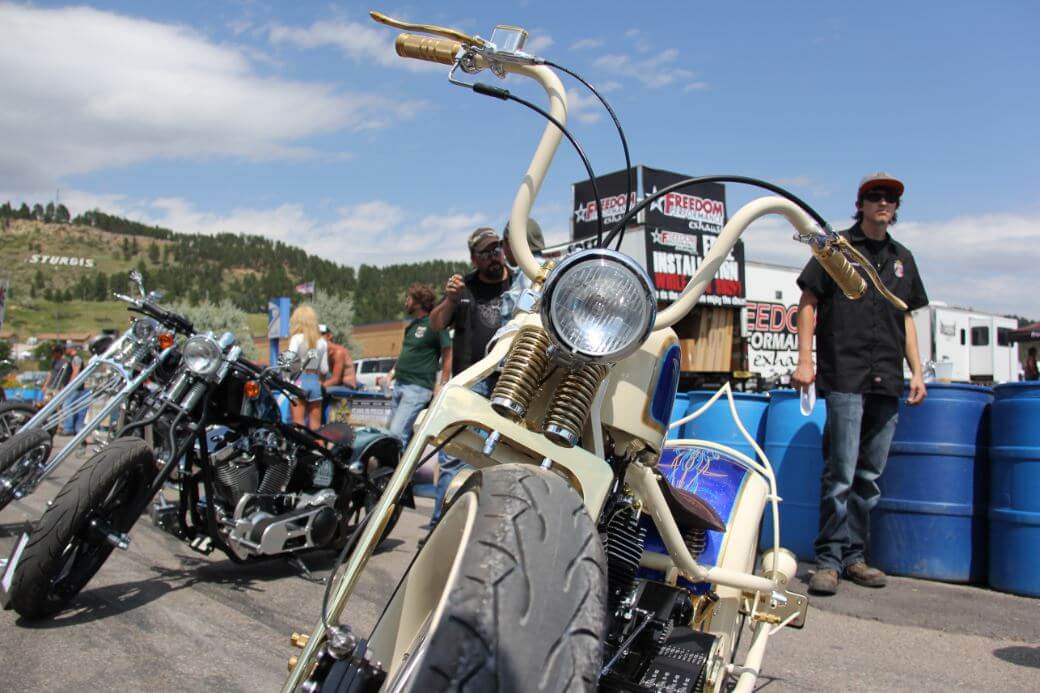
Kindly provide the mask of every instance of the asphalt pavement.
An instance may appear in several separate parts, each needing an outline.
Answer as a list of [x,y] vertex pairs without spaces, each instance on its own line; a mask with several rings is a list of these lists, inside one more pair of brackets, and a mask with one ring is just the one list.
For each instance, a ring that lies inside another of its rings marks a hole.
[[[130,549],[115,552],[70,608],[48,622],[26,623],[11,611],[0,612],[0,691],[82,691],[118,689],[237,691],[277,690],[285,678],[291,631],[309,632],[318,618],[324,586],[314,579],[328,574],[335,556],[327,552],[305,557],[310,577],[284,559],[237,565],[218,552],[203,557],[144,518],[134,527]],[[876,591],[843,582],[835,598],[813,598],[806,628],[784,631],[771,639],[758,689],[771,692],[805,690],[835,691],[858,690],[940,691],[965,690],[1040,691],[1040,600],[1007,595],[981,588],[892,577],[888,587]],[[430,501],[420,498],[418,511],[406,510],[393,534],[373,558],[346,612],[349,623],[362,633],[371,628],[392,588],[410,561],[430,510]],[[70,460],[32,496],[0,512],[0,555],[7,556],[24,524],[38,518],[46,504],[85,457],[81,455]],[[797,590],[804,591],[811,566],[803,566]]]

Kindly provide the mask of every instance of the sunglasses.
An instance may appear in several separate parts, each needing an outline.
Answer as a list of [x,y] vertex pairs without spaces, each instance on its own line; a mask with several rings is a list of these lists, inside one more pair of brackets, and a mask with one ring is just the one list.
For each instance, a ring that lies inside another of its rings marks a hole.
[[863,199],[873,203],[879,203],[882,199],[891,204],[899,203],[900,195],[894,191],[888,190],[871,190],[863,194]]
[[476,257],[484,259],[492,259],[500,255],[503,251],[503,247],[501,243],[498,243],[484,250],[475,253]]

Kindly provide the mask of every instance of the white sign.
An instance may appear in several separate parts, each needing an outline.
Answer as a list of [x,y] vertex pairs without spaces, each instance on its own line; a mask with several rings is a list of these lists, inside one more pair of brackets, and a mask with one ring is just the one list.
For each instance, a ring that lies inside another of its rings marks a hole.
[[86,258],[59,256],[40,255],[34,254],[25,261],[30,264],[43,264],[61,266],[69,266],[91,268],[95,267],[95,261],[91,258]]

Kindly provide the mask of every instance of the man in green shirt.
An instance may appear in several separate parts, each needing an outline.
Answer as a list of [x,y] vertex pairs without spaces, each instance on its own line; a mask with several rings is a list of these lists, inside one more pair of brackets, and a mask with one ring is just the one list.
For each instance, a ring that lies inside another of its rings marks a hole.
[[417,283],[408,288],[405,303],[405,311],[412,318],[405,330],[401,352],[396,363],[389,430],[402,440],[404,447],[409,443],[417,416],[430,402],[438,385],[438,370],[444,383],[450,378],[451,359],[451,342],[447,331],[435,331],[430,327],[429,314],[434,305],[435,297],[431,287]]

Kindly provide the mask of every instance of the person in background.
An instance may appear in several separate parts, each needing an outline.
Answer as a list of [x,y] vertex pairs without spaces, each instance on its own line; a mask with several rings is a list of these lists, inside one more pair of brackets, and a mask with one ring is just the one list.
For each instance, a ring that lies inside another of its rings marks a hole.
[[[521,294],[531,286],[531,279],[520,269],[509,245],[509,226],[508,221],[503,231],[503,246],[505,259],[513,275],[513,280],[508,290],[503,294],[501,308],[502,324],[508,322],[512,317]],[[533,219],[529,218],[527,228],[527,237],[529,246],[536,259],[541,262],[540,252],[545,248],[544,236],[539,224]]]
[[293,422],[299,425],[305,425],[312,430],[317,430],[321,424],[322,393],[321,388],[322,377],[329,373],[327,342],[321,337],[315,310],[310,305],[301,305],[290,316],[290,338],[288,350],[296,354],[296,364],[300,371],[295,384],[306,392],[304,401],[293,401],[291,407]]
[[357,388],[355,368],[348,349],[344,346],[335,342],[330,328],[324,324],[319,324],[319,330],[327,345],[328,350],[329,370],[328,376],[323,380],[322,385],[327,389],[331,387],[342,387]]
[[[493,228],[481,227],[470,233],[468,245],[474,270],[463,277],[457,274],[448,279],[445,289],[445,297],[431,312],[430,323],[433,328],[440,331],[454,326],[452,360],[452,377],[458,374],[484,357],[489,342],[502,324],[503,296],[512,284],[513,274],[506,265],[502,242]],[[430,525],[431,529],[439,521],[445,493],[453,477],[467,465],[457,458],[448,456],[442,451],[439,458],[440,468],[436,490],[435,503]],[[494,377],[489,377],[473,385],[473,391],[488,397],[494,386]]]
[[[88,409],[85,399],[90,395],[84,384],[80,384],[75,389],[70,391],[64,406],[66,414],[63,423],[63,434],[71,436],[78,434],[84,427]],[[63,380],[61,387],[65,387],[81,373],[84,363],[76,348],[72,343],[68,342],[65,349],[65,357],[68,363],[67,376]],[[89,444],[90,440],[85,438],[84,443]]]
[[[791,382],[802,389],[813,383],[826,396],[827,414],[823,440],[825,466],[822,481],[819,533],[815,542],[817,569],[810,582],[810,593],[828,595],[836,593],[840,576],[867,587],[884,587],[886,574],[864,562],[869,545],[870,512],[881,496],[877,482],[885,467],[898,416],[899,398],[903,392],[903,359],[911,366],[908,405],[919,405],[926,396],[915,325],[910,312],[929,303],[912,253],[893,239],[888,229],[895,224],[905,184],[887,173],[874,173],[863,178],[857,192],[855,225],[841,233],[871,261],[886,286],[909,306],[906,312],[896,309],[871,287],[861,300],[849,301],[814,257],[806,266],[797,281],[802,291],[798,314],[799,361]],[[812,357],[814,332],[817,356],[815,373]]]
[[68,381],[68,376],[69,362],[65,355],[65,349],[61,344],[55,343],[51,350],[51,363],[50,370],[41,388],[42,396],[43,400],[48,400],[61,390]]
[[1037,347],[1029,347],[1028,352],[1024,367],[1024,380],[1031,381],[1040,380],[1040,369],[1038,369],[1037,354]]
[[408,446],[418,413],[427,407],[439,386],[438,374],[441,382],[446,382],[450,375],[450,365],[452,361],[452,348],[447,331],[431,329],[429,315],[435,300],[433,290],[427,285],[415,283],[407,289],[404,305],[405,312],[411,319],[404,332],[401,351],[393,371],[394,381],[389,430],[402,441],[403,448]]

